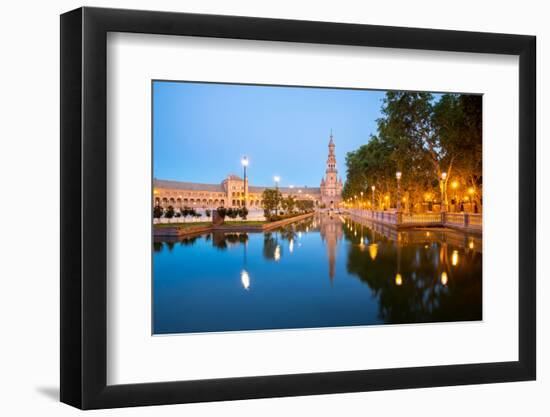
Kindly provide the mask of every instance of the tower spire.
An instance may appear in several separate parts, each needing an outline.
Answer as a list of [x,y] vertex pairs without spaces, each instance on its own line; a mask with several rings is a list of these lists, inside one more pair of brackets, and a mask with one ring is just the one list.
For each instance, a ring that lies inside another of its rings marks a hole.
[[333,138],[333,130],[331,127],[330,132],[330,138],[328,146],[328,155],[326,167],[326,174],[321,183],[321,200],[326,206],[332,208],[337,207],[341,200],[342,184],[338,177],[338,172],[336,166],[335,146]]

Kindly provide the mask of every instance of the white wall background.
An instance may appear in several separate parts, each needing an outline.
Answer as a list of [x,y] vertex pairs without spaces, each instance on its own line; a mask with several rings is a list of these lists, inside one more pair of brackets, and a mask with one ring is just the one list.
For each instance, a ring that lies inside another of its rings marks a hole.
[[[82,5],[79,1],[64,0],[55,2],[10,2],[3,5],[0,28],[2,89],[0,95],[0,174],[1,194],[0,319],[2,334],[0,346],[0,414],[12,416],[23,415],[76,415],[78,411],[58,402],[59,277],[59,14]],[[85,5],[318,20],[449,29],[533,34],[538,36],[538,112],[539,212],[550,203],[550,195],[542,184],[550,180],[550,167],[542,164],[550,155],[549,145],[541,140],[550,134],[550,121],[542,120],[549,107],[550,85],[542,75],[549,73],[550,33],[544,2],[532,0],[518,2],[466,0],[455,2],[408,0],[377,2],[283,0],[264,2],[249,0],[190,0],[186,1],[152,0],[98,1],[88,0]],[[545,275],[546,266],[539,261],[538,310],[538,382],[335,395],[100,411],[93,415],[195,415],[199,416],[314,415],[318,416],[353,415],[461,416],[466,415],[548,415],[550,408],[548,400],[550,367],[548,359],[550,328],[547,323],[550,317],[550,286]],[[539,260],[550,250],[550,221],[539,216]],[[22,224],[20,218],[33,218],[33,224]]]

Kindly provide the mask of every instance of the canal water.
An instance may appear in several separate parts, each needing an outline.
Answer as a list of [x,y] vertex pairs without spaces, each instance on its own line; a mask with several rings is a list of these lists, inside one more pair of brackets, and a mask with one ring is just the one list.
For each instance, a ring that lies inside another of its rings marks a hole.
[[482,320],[482,243],[480,237],[442,229],[425,229],[397,232],[391,228],[363,222],[341,215],[320,214],[307,220],[264,233],[213,233],[172,241],[155,241],[153,256],[153,334],[162,334],[372,325]]

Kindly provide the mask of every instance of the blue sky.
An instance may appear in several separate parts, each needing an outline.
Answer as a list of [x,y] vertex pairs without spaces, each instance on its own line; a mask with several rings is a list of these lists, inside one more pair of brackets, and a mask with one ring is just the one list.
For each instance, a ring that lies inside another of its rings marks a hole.
[[271,185],[275,174],[281,176],[281,185],[318,186],[325,171],[330,131],[333,130],[339,172],[345,181],[345,155],[368,141],[370,135],[376,133],[376,119],[380,117],[381,101],[385,93],[380,91],[219,84],[155,81],[153,85],[154,178],[218,184],[231,172],[242,176],[241,156],[248,155],[249,161],[248,174],[252,185]]

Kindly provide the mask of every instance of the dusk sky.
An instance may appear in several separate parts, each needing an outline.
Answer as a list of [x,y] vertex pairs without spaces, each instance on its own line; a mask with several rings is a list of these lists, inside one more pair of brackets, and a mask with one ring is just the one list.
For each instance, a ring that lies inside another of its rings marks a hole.
[[380,91],[238,85],[155,81],[153,85],[153,120],[154,178],[205,183],[220,183],[230,172],[242,176],[241,156],[247,155],[250,162],[247,172],[251,185],[272,185],[274,174],[281,177],[281,186],[291,185],[317,187],[325,172],[329,137],[332,128],[336,147],[337,169],[345,181],[345,154],[368,142],[370,135],[376,133],[376,119],[380,117],[381,101],[385,93]]

